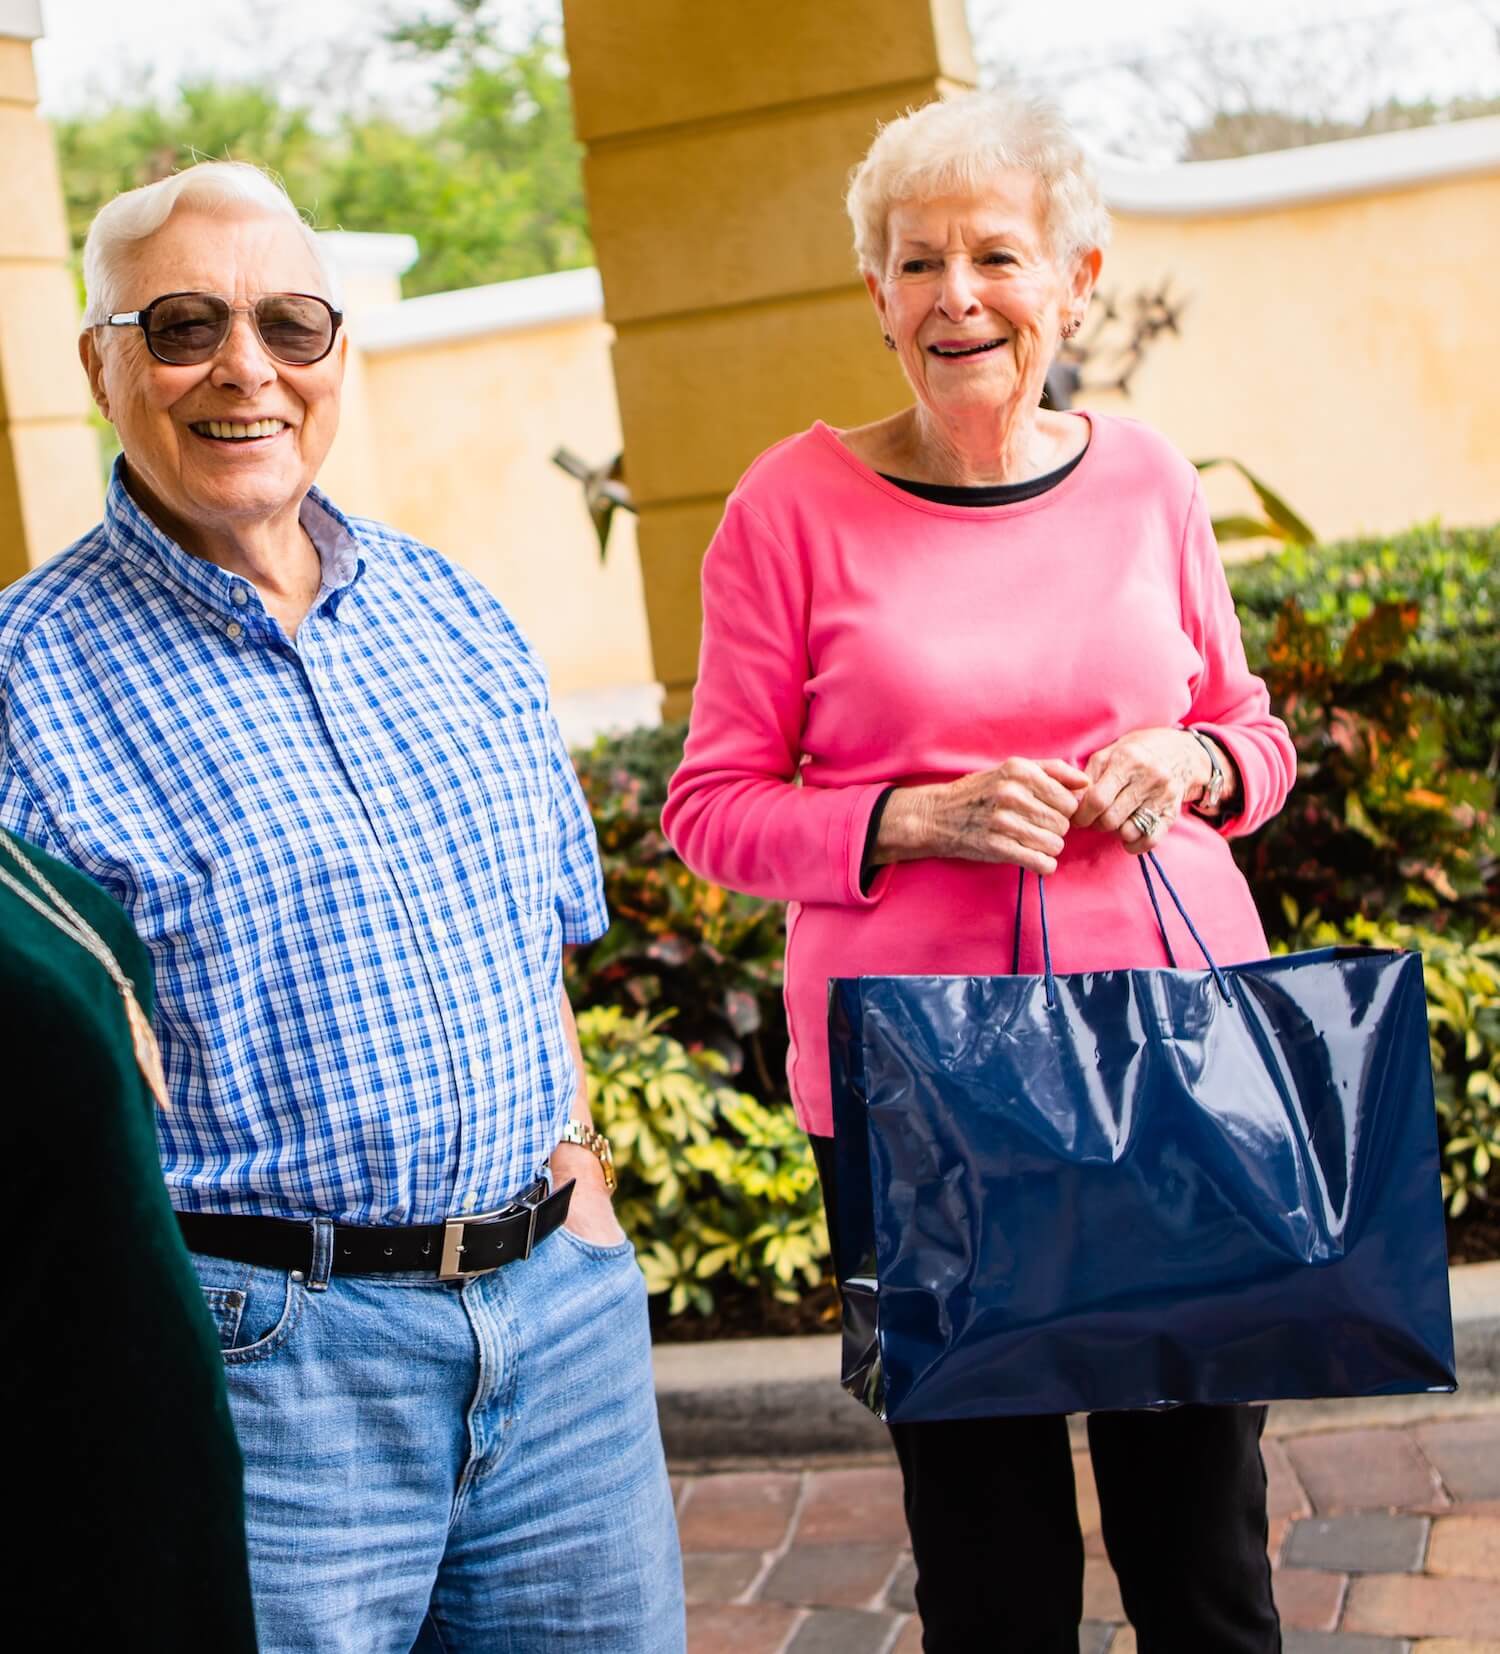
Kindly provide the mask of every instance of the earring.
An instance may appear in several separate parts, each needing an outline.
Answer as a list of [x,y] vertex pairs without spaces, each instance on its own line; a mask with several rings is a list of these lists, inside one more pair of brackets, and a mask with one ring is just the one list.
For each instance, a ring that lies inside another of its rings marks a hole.
[[1065,339],[1070,339],[1076,334],[1082,324],[1077,317],[1069,319],[1062,330],[1062,337]]
[[894,351],[896,348],[895,341],[890,334],[887,332],[883,334],[883,339],[886,349]]

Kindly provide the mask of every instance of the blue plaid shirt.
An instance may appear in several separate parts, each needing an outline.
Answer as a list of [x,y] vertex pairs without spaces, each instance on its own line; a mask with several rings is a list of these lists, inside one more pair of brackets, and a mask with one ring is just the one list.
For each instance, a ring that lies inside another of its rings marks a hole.
[[348,519],[314,489],[301,515],[323,562],[323,587],[292,644],[249,583],[181,550],[135,507],[116,469],[101,526],[0,594],[0,823],[93,876],[122,903],[154,955],[161,1041],[172,1108],[158,1119],[165,1174],[178,1208],[410,1225],[502,1205],[539,1173],[568,1114],[576,1080],[559,1010],[562,944],[595,939],[607,924],[593,828],[550,711],[544,672],[496,598],[432,550],[376,522]]

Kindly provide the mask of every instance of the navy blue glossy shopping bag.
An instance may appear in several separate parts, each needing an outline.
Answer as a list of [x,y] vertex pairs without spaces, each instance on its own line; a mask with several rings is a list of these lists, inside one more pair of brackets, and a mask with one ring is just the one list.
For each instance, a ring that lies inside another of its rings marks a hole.
[[1417,954],[1341,946],[1227,967],[1053,973],[1042,897],[1043,976],[856,978],[829,984],[837,1185],[832,1244],[844,1292],[844,1385],[882,1416],[898,1421],[1451,1390],[1456,1384],[1422,964]]

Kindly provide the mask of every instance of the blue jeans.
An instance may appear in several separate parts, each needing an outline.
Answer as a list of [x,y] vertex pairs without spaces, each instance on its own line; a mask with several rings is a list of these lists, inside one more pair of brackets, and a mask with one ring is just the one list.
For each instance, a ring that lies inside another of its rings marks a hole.
[[599,1247],[560,1229],[526,1258],[456,1286],[410,1275],[327,1277],[330,1226],[320,1221],[313,1270],[306,1276],[195,1254],[193,1261],[221,1338],[231,1407],[245,1462],[246,1528],[261,1654],[679,1654],[686,1646],[680,1556],[655,1408],[644,1287],[630,1246]]

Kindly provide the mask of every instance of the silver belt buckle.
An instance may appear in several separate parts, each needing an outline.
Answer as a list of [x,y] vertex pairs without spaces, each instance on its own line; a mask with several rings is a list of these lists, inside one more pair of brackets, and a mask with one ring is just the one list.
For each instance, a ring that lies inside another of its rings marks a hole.
[[[464,1249],[464,1232],[467,1226],[513,1216],[523,1210],[528,1213],[528,1226],[525,1246],[519,1257],[524,1259],[530,1256],[535,1243],[539,1204],[549,1193],[544,1179],[524,1191],[523,1197],[503,1207],[489,1212],[448,1219],[444,1221],[442,1250],[437,1275],[438,1280],[461,1281],[489,1272],[502,1265],[496,1264],[474,1269],[464,1269],[461,1260]],[[529,1200],[524,1196],[534,1194],[537,1198]]]

